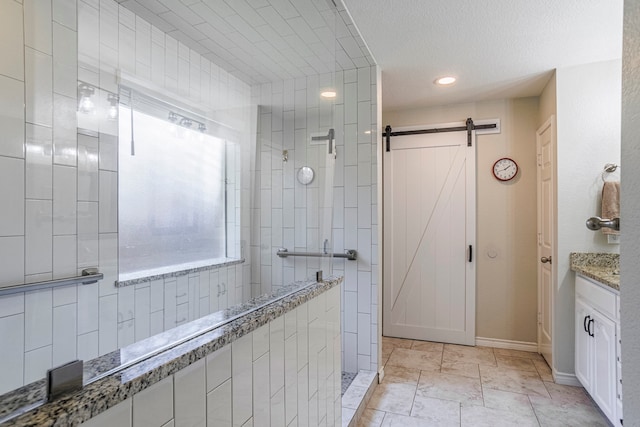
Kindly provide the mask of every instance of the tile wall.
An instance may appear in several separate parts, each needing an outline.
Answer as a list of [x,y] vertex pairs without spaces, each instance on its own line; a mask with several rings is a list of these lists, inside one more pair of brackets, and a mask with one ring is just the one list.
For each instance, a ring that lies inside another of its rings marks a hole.
[[[117,276],[117,125],[106,119],[107,95],[117,92],[116,69],[146,84],[207,107],[215,119],[236,123],[246,122],[251,88],[112,0],[87,0],[23,1],[5,0],[0,3],[0,55],[7,60],[0,62],[0,199],[3,205],[0,220],[0,287],[78,275],[83,268],[97,266],[106,277],[100,283],[29,292],[0,297],[0,341],[12,344],[0,346],[0,394],[43,377],[47,369],[76,358],[90,359],[164,329],[250,297],[249,263],[197,274],[120,288],[113,286]],[[242,255],[241,240],[248,241],[249,212],[229,212],[230,227],[238,243],[231,248],[233,255]],[[78,80],[96,87],[96,115],[76,114]],[[249,171],[235,176],[231,196],[248,207],[249,191],[237,182],[249,183]],[[240,151],[234,161],[249,163],[247,150]]]
[[335,287],[228,345],[157,383],[83,424],[88,427],[116,426],[175,426],[192,425],[259,426],[321,426],[341,425],[340,310],[340,287]]
[[[345,276],[343,291],[343,368],[347,373],[362,370],[377,370],[377,296],[378,272],[377,163],[377,125],[376,67],[366,67],[334,73],[261,85],[252,87],[252,98],[259,105],[258,154],[255,176],[257,191],[253,202],[252,219],[254,226],[251,242],[252,284],[254,291],[268,292],[274,287],[313,274],[320,265],[315,258],[279,258],[274,254],[281,245],[291,250],[317,250],[318,210],[314,208],[322,183],[322,176],[304,188],[296,181],[296,173],[301,166],[306,165],[316,168],[321,165],[324,146],[309,145],[309,134],[326,133],[331,126],[336,130],[337,155],[333,190],[334,194],[333,238],[335,253],[354,248],[358,251],[358,261],[334,259],[334,274]],[[333,102],[321,101],[318,96],[320,89],[333,84],[337,90],[337,97]],[[282,160],[282,150],[288,150],[288,162]]]

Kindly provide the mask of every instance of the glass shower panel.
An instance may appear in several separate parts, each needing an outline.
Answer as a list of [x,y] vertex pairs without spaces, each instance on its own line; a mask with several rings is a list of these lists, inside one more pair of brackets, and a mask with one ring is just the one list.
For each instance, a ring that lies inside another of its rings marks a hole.
[[322,22],[316,21],[312,36],[316,40],[307,46],[311,53],[305,57],[306,63],[287,57],[294,66],[290,71],[291,79],[254,85],[253,91],[258,103],[255,189],[253,193],[253,224],[260,226],[252,229],[252,285],[255,293],[266,293],[293,282],[315,279],[317,271],[322,270],[324,278],[332,274],[334,177],[336,160],[334,110],[336,91],[335,21],[337,17],[335,8],[325,1],[314,1],[315,17],[321,17]]

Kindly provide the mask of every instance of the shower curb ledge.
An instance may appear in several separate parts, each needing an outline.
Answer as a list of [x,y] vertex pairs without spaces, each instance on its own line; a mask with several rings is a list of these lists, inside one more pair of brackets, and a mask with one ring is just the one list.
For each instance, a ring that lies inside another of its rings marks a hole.
[[[44,403],[44,381],[33,383],[8,393],[0,397],[0,422],[2,426],[74,426],[86,421],[179,371],[223,347],[342,283],[343,277],[329,277],[321,282],[307,282],[304,287],[248,313],[241,317],[130,367],[84,386],[83,389],[66,395],[52,402]],[[264,304],[266,296],[262,296],[242,305],[246,307],[254,302],[258,305]],[[293,288],[302,286],[299,282],[282,288]]]
[[374,371],[360,370],[355,378],[345,393],[342,398],[342,427],[356,427],[365,410],[372,395],[378,384],[378,373]]

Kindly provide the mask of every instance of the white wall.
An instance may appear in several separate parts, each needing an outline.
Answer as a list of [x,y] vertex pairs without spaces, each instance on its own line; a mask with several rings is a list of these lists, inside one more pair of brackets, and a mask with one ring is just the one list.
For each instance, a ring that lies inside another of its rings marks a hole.
[[[477,139],[477,284],[476,337],[532,343],[536,341],[537,332],[536,256],[536,117],[538,106],[538,98],[517,99],[490,101],[414,110],[387,112],[382,116],[384,125],[389,124],[394,128],[413,125],[424,125],[462,121],[469,117],[475,120],[488,119],[501,119],[501,134],[479,135]],[[492,166],[500,157],[511,157],[520,165],[519,175],[509,183],[498,182],[492,175]],[[497,255],[494,259],[488,256],[488,251],[495,251]]]
[[624,6],[624,28],[622,82],[622,209],[621,213],[623,237],[621,244],[621,313],[623,395],[624,417],[625,425],[637,425],[640,418],[640,372],[637,368],[640,364],[640,289],[640,262],[640,194],[638,190],[640,186],[640,153],[638,149],[638,129],[640,129],[640,3],[626,0]]
[[215,352],[125,400],[82,425],[89,427],[117,426],[150,427],[200,425],[225,426],[337,426],[341,425],[340,308],[340,287],[337,286]]
[[589,64],[556,70],[557,130],[557,257],[554,261],[557,270],[553,337],[554,345],[554,369],[559,373],[574,374],[574,274],[569,267],[569,252],[619,252],[619,245],[609,245],[601,233],[588,230],[585,225],[586,218],[600,214],[600,203],[602,184],[601,174],[606,163],[620,163],[621,60],[614,60]]
[[[228,294],[221,297],[225,305],[249,297],[248,264],[224,269],[121,288],[113,287],[117,276],[117,122],[106,120],[107,92],[117,93],[116,70],[121,70],[164,91],[208,107],[218,120],[238,122],[250,100],[250,87],[111,0],[96,2],[65,0],[50,2],[26,0],[23,4],[13,1],[0,2],[0,55],[6,59],[0,65],[0,129],[0,201],[4,209],[0,218],[0,286],[75,276],[85,267],[97,267],[106,276],[100,283],[16,294],[0,298],[0,340],[11,345],[1,345],[0,394],[45,376],[46,369],[76,358],[87,360],[219,308],[217,284],[227,283]],[[97,115],[76,116],[78,79],[96,86]],[[248,193],[239,186],[234,194],[248,206]],[[241,211],[232,216],[239,228]],[[247,167],[243,182],[249,184]],[[243,225],[248,239],[248,220]],[[231,248],[239,254],[239,244]],[[78,136],[78,121],[83,129]]]
[[[324,146],[309,146],[309,134],[335,129],[337,155],[333,188],[334,196],[333,235],[334,251],[340,253],[347,249],[357,249],[358,261],[334,259],[334,274],[345,276],[343,296],[343,368],[348,372],[356,372],[361,369],[377,371],[378,273],[377,171],[377,80],[375,67],[366,67],[323,75],[266,84],[252,88],[255,102],[260,105],[260,121],[255,178],[257,190],[253,203],[252,268],[254,292],[268,292],[273,288],[310,276],[321,266],[317,258],[279,258],[275,254],[279,247],[304,251],[318,251],[318,204],[322,190],[322,171],[318,168],[324,164]],[[302,165],[312,166],[320,174],[307,188],[298,183],[294,175]],[[318,96],[320,89],[334,84],[338,95],[333,102],[322,101]],[[281,152],[288,149],[289,161],[283,162]]]

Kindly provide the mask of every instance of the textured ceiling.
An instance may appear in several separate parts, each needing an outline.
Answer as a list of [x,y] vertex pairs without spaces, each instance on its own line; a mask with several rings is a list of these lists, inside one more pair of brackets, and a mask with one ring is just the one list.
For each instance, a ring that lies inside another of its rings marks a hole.
[[[249,84],[288,79],[340,69],[364,67],[376,62],[382,69],[383,111],[435,106],[490,99],[539,95],[554,69],[621,57],[623,0],[231,0],[117,0],[122,5]],[[455,75],[459,81],[451,87],[436,87],[433,79],[443,75]]]
[[373,60],[343,6],[338,2],[337,8],[331,0],[116,0],[123,6],[226,70],[233,75],[250,84],[288,79],[329,72],[335,69],[350,69],[373,65]]
[[[554,69],[592,62],[621,58],[622,38],[622,0],[357,0],[343,0],[355,24],[382,71],[383,87],[383,110],[387,111],[434,106],[496,98],[531,96],[539,95]],[[441,75],[455,75],[459,80],[451,87],[436,87],[432,82]]]

